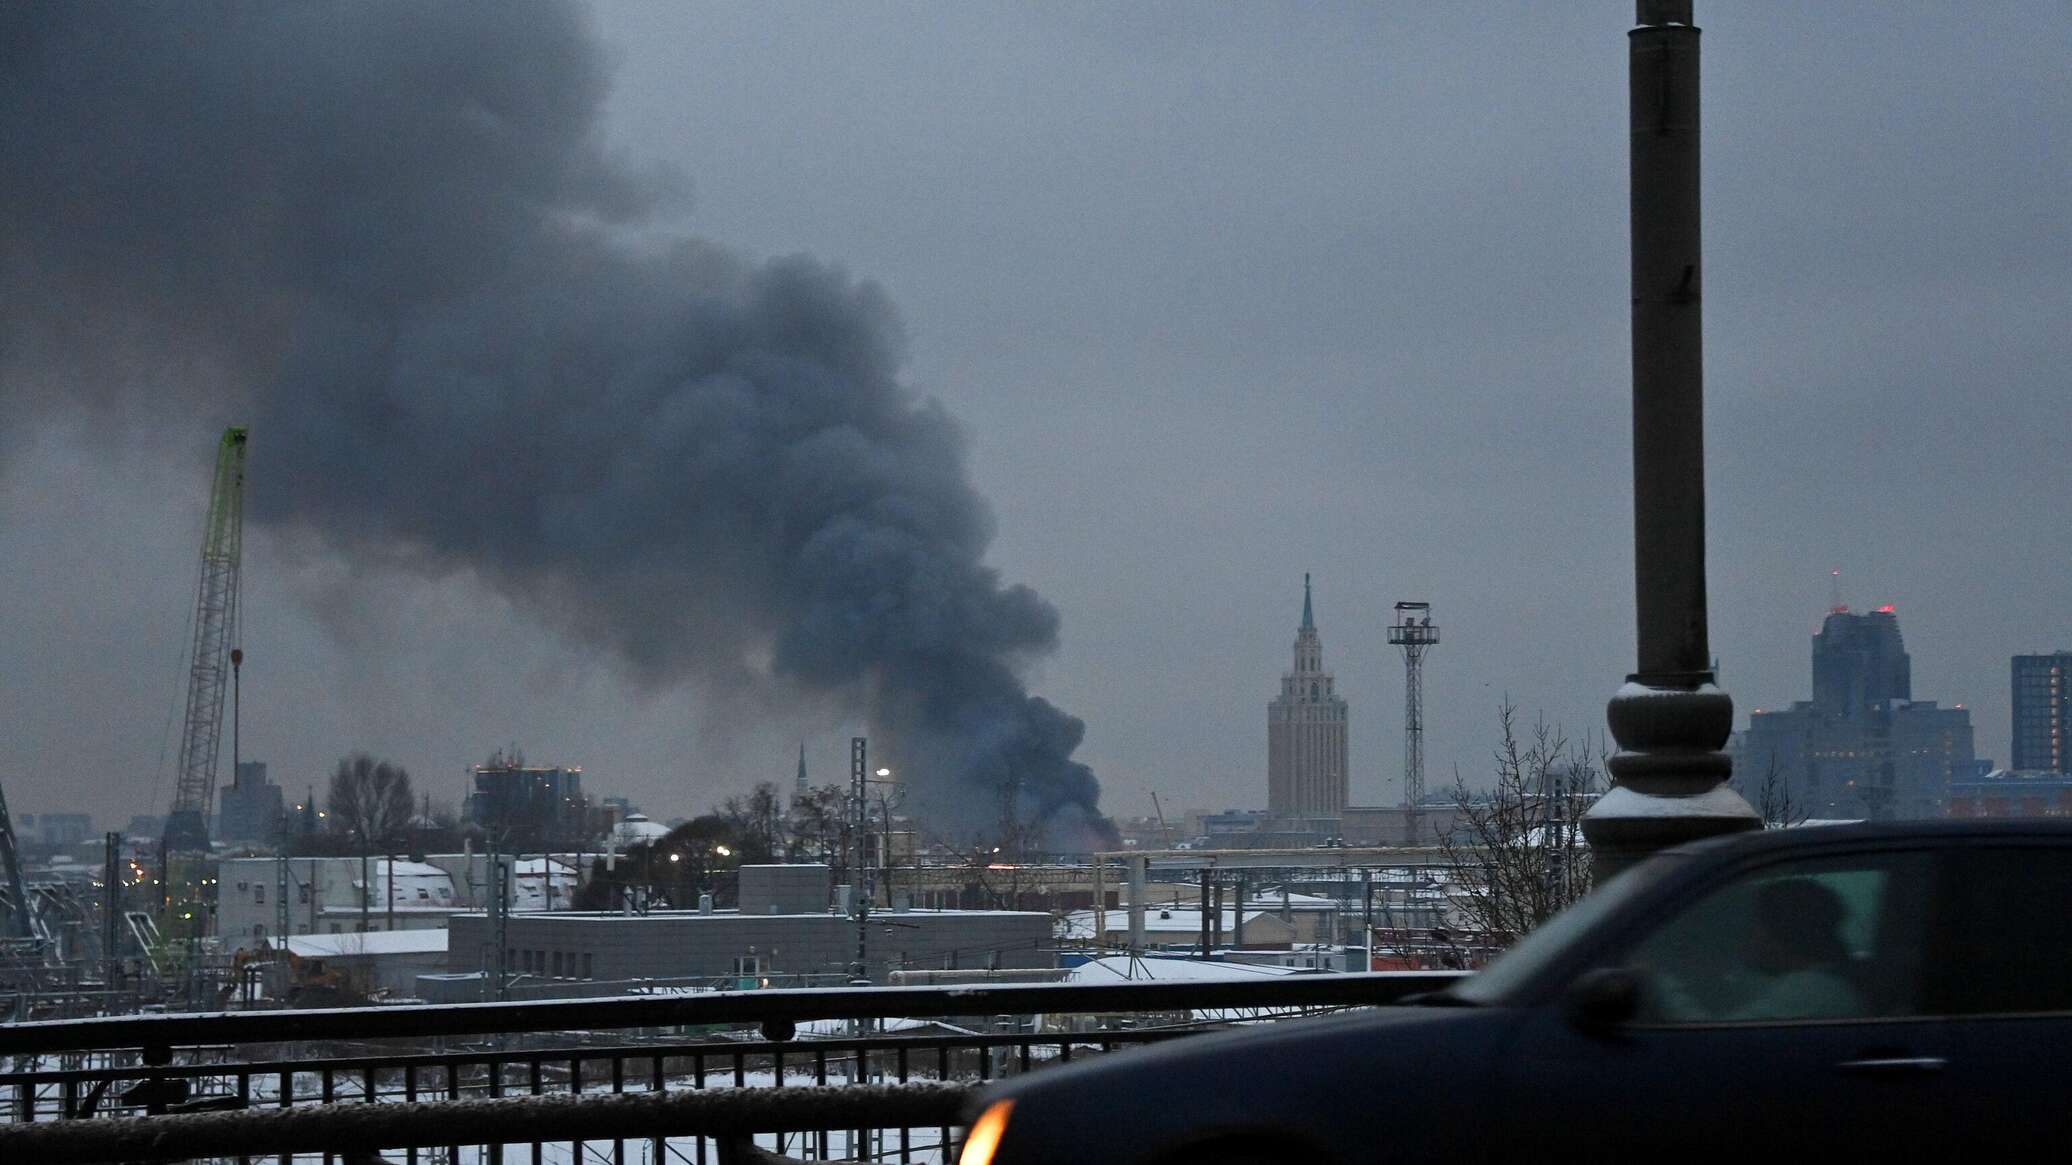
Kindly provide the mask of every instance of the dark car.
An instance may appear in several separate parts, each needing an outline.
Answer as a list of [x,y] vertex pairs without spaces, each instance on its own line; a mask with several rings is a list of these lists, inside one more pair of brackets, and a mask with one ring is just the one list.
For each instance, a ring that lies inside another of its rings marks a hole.
[[1487,969],[1413,1005],[1193,1038],[1020,1077],[983,1095],[965,1165],[1085,1160],[1171,1163],[1750,1158],[1781,1161],[1823,1152],[1838,1160],[2067,1159],[2072,1148],[2072,823],[2008,822],[1829,826],[1741,835],[1669,851],[1627,872],[1536,931]]

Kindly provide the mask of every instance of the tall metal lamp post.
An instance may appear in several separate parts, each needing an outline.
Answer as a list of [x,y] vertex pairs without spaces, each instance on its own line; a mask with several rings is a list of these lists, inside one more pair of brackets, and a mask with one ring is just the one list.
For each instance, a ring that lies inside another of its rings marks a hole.
[[1629,39],[1634,506],[1638,668],[1609,703],[1607,720],[1620,751],[1609,761],[1614,787],[1592,807],[1581,822],[1600,881],[1667,846],[1718,834],[1761,828],[1760,816],[1726,783],[1732,764],[1723,749],[1732,728],[1733,702],[1714,682],[1708,637],[1705,570],[1700,209],[1699,36],[1691,0],[1637,0],[1637,18]]

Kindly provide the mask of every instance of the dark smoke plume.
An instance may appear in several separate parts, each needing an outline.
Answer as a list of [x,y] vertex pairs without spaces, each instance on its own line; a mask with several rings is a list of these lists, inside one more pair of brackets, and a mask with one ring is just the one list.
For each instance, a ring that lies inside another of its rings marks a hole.
[[995,828],[1010,801],[1066,844],[1104,835],[1093,774],[1072,758],[1083,724],[1024,690],[1020,668],[1055,645],[1056,611],[982,564],[992,521],[967,479],[957,425],[900,385],[900,325],[879,290],[805,257],[754,264],[701,241],[630,241],[685,183],[608,155],[596,122],[608,79],[582,10],[553,4],[361,3],[14,4],[0,11],[0,295],[0,440],[49,419],[186,432],[194,415],[252,424],[255,473],[250,518],[388,569],[433,576],[469,572],[573,640],[603,647],[644,685],[766,674],[858,706],[916,784],[914,809],[959,839]]

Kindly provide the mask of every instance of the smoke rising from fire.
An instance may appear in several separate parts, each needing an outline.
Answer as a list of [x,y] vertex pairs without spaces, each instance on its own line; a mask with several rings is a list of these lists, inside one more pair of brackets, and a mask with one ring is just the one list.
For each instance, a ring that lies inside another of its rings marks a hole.
[[430,577],[469,573],[572,641],[601,647],[641,684],[761,674],[856,706],[913,783],[913,809],[957,839],[993,829],[1008,802],[1068,843],[1103,834],[1093,773],[1072,759],[1082,723],[1025,690],[1020,671],[1057,642],[1055,609],[983,564],[992,520],[968,480],[956,422],[900,384],[901,328],[882,292],[810,257],[751,262],[704,241],[653,238],[653,214],[685,194],[683,178],[611,155],[597,126],[608,75],[580,9],[543,4],[17,5],[0,14],[0,129],[12,160],[0,182],[0,444],[49,420],[183,431],[195,414],[252,424],[255,473],[249,519],[391,570]]

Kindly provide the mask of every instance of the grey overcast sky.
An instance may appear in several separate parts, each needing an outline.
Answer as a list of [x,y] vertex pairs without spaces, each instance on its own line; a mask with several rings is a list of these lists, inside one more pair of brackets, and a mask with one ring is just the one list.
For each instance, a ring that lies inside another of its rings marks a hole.
[[[1382,633],[1394,600],[1429,599],[1446,638],[1427,664],[1428,756],[1435,780],[1484,773],[1500,698],[1589,734],[1632,659],[1626,286],[1625,43],[1631,0],[1554,4],[602,4],[593,18],[612,68],[603,129],[615,151],[687,174],[692,195],[636,230],[705,237],[752,258],[805,252],[883,286],[909,338],[902,379],[963,423],[969,470],[998,524],[987,562],[1056,605],[1062,644],[1030,667],[1031,689],[1087,722],[1078,756],[1100,776],[1108,813],[1264,804],[1264,707],[1289,659],[1304,571],[1313,573],[1327,661],[1351,702],[1354,801],[1400,796],[1402,669]],[[1702,3],[1712,639],[1740,715],[1808,695],[1808,646],[1836,567],[1852,605],[1896,604],[1920,697],[1971,707],[1981,753],[2005,760],[2009,655],[2072,646],[2065,393],[2071,360],[2072,10],[2060,3]],[[397,758],[440,798],[458,797],[463,767],[503,744],[587,769],[591,792],[628,794],[660,817],[687,814],[763,779],[788,780],[801,739],[817,779],[837,777],[856,714],[826,702],[627,683],[592,644],[538,621],[462,573],[428,581],[257,530],[247,544],[243,750],[297,790],[352,748]],[[11,583],[0,639],[1,781],[16,812],[88,810],[112,826],[167,803],[214,415],[204,410],[104,437],[97,413],[0,413],[0,557]]]

